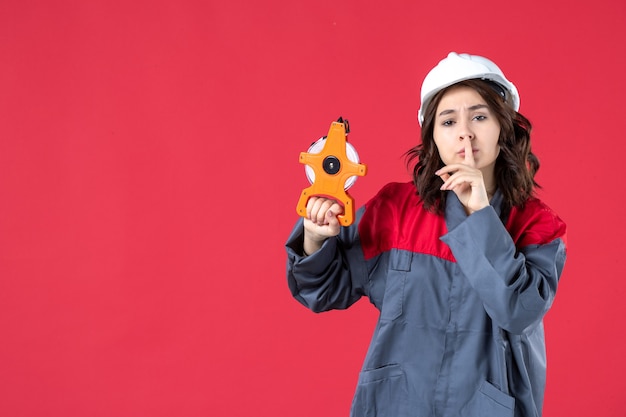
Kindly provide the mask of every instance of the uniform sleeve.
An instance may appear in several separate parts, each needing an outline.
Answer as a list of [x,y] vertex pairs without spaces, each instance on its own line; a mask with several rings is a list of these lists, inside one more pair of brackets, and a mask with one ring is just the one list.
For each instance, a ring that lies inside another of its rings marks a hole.
[[[287,257],[287,277],[289,288],[293,296],[303,305],[315,312],[348,308],[364,295],[366,295],[367,273],[364,265],[362,251],[359,244],[356,223],[349,227],[343,227],[339,236],[327,239],[320,250],[307,257],[302,256],[303,236],[303,220],[299,219],[286,243]],[[357,221],[361,217],[362,209],[357,215]]]
[[551,306],[554,299],[566,258],[565,239],[565,226],[558,217],[540,212],[523,226],[527,229],[521,236],[533,236],[532,240],[525,239],[523,246],[517,248],[510,233],[498,217],[494,209],[490,206],[474,213],[441,238],[451,249],[461,269],[482,300],[488,314],[500,327],[514,334],[522,334],[524,330],[540,321]]

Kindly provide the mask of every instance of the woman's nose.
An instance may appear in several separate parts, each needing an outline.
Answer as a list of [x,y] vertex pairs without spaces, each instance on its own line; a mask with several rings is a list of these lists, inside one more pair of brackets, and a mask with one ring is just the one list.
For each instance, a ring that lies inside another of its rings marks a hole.
[[459,122],[458,124],[459,130],[458,135],[459,133],[459,140],[462,141],[467,138],[467,139],[472,140],[474,139],[474,134],[468,122]]

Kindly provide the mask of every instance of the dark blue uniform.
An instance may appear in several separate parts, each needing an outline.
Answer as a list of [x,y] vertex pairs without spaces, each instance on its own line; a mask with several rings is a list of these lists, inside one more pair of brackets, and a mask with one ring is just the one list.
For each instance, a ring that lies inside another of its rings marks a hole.
[[290,290],[297,300],[315,312],[347,308],[365,295],[381,313],[360,376],[351,411],[352,417],[535,417],[541,415],[546,371],[545,343],[542,319],[553,302],[565,260],[565,223],[539,199],[531,199],[521,208],[513,208],[507,219],[500,219],[501,195],[497,192],[489,206],[468,216],[453,192],[448,193],[445,215],[438,215],[424,209],[412,183],[394,183],[386,186],[358,212],[356,224],[342,229],[339,236],[328,239],[320,250],[308,257],[302,257],[303,221],[298,222],[287,242],[288,261],[287,272]]

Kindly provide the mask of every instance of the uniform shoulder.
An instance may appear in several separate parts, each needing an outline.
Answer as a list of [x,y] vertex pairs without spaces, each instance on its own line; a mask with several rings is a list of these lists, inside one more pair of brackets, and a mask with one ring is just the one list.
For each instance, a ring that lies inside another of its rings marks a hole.
[[521,247],[533,244],[547,244],[558,238],[565,240],[566,234],[566,224],[550,207],[538,198],[534,197],[526,202],[522,207],[514,207],[511,211],[509,218],[507,222],[507,227],[517,246]]

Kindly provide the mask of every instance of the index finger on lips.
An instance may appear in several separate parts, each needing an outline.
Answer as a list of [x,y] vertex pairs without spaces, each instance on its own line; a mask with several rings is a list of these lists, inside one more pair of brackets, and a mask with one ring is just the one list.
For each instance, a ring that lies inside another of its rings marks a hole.
[[471,141],[467,140],[466,140],[465,144],[464,161],[466,164],[473,167],[475,163]]

